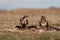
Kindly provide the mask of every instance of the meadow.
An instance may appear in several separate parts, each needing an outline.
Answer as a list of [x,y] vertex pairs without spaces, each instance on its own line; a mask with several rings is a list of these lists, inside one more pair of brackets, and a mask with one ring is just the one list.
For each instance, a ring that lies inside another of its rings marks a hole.
[[[15,29],[16,24],[17,25],[20,25],[20,21],[19,21],[22,16],[27,15],[29,18],[28,17],[29,23],[28,25],[35,25],[35,26],[39,25],[39,21],[41,17],[41,16],[45,16],[49,23],[50,24],[52,24],[57,27],[60,27],[60,9],[59,8],[55,8],[41,9],[32,9],[22,8],[24,9],[20,9],[8,10],[0,10],[0,29],[4,29],[6,28],[11,29]],[[0,40],[60,40],[60,32],[59,31],[53,32],[55,31],[51,32],[49,31],[43,32],[34,32],[30,31],[16,32],[2,31],[0,30]]]

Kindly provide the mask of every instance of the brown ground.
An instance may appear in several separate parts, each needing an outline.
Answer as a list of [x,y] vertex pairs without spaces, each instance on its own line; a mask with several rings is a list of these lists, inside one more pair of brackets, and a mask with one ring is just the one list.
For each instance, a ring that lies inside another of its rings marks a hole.
[[17,25],[21,25],[19,24],[19,20],[22,16],[27,15],[29,16],[29,25],[38,25],[39,21],[41,17],[42,16],[46,16],[46,20],[47,19],[49,23],[58,23],[59,25],[60,21],[60,17],[59,19],[60,15],[60,9],[56,8],[51,8],[47,9],[18,9],[7,11],[3,10],[5,11],[1,11],[0,9],[0,27],[3,28],[13,28]]

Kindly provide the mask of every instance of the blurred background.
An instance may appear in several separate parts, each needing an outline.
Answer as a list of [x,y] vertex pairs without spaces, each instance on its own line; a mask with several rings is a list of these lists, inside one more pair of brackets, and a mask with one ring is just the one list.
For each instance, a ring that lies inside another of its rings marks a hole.
[[[22,16],[26,15],[29,16],[29,25],[38,25],[39,23],[39,19],[40,21],[41,16],[45,16],[49,23],[52,24],[56,24],[60,25],[60,17],[59,19],[60,15],[60,0],[0,0],[0,27],[3,28],[7,28],[5,27],[10,28],[14,28],[16,25],[20,25],[19,20]],[[10,27],[10,26],[11,26],[12,27]]]

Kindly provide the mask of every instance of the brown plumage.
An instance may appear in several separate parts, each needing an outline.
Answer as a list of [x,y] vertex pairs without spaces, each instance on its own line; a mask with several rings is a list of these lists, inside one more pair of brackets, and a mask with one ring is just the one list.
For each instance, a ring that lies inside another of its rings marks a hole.
[[47,20],[46,20],[45,16],[41,16],[41,21],[40,19],[39,24],[41,29],[46,29],[44,30],[48,29],[48,25],[49,25]]

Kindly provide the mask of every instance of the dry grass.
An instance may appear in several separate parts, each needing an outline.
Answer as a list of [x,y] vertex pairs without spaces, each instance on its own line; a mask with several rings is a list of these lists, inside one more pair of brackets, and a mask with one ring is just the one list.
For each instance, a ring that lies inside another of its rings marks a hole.
[[[24,15],[0,14],[0,28],[14,28],[16,25],[20,25],[19,20],[21,18],[21,16],[23,16]],[[36,15],[36,16],[31,16],[31,15],[29,15],[29,25],[38,25],[39,24],[39,20],[40,20],[40,15],[39,16]],[[53,19],[52,16],[51,17],[47,15],[48,17],[47,18],[48,21],[49,21],[49,23],[56,24],[58,25],[59,24],[59,21],[60,19],[58,17],[54,17],[55,15],[53,16],[56,20]],[[53,15],[53,14],[52,14]],[[57,15],[56,16],[57,16]],[[49,17],[50,17],[50,18]],[[51,18],[51,19],[50,19]]]
[[[19,9],[15,10],[9,11],[4,12],[6,11],[2,12],[4,11],[1,12],[0,10],[0,29],[9,28],[10,29],[14,29],[16,25],[20,25],[19,22],[19,20],[22,16],[27,15],[29,16],[29,25],[38,25],[39,23],[39,21],[42,15],[46,16],[47,19],[49,23],[56,24],[54,25],[60,26],[60,17],[59,19],[60,15],[60,9]],[[13,32],[15,33],[12,32],[0,31],[0,40],[60,40],[60,32],[30,32],[32,31],[28,32],[30,31],[26,32],[28,31],[18,32]]]
[[27,15],[29,16],[29,25],[38,25],[39,23],[39,21],[42,15],[46,16],[46,18],[51,25],[51,23],[54,24],[60,24],[60,17],[59,19],[60,15],[60,9],[52,8],[48,8],[50,9],[18,9],[9,11],[5,11],[5,10],[1,12],[0,10],[0,28],[13,28],[17,25],[21,25],[19,24],[19,20],[22,16]]
[[0,31],[0,40],[60,40],[60,32],[35,32],[29,31],[17,32],[10,32],[2,31],[4,32]]

